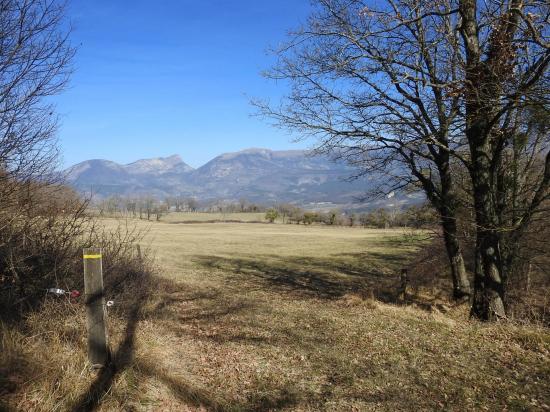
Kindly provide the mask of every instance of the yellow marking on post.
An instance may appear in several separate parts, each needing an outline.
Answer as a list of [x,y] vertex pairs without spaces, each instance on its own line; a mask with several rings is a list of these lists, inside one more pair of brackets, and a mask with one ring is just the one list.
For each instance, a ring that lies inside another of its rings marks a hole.
[[102,258],[102,255],[100,254],[90,254],[86,255],[83,255],[83,258],[86,259],[98,259]]

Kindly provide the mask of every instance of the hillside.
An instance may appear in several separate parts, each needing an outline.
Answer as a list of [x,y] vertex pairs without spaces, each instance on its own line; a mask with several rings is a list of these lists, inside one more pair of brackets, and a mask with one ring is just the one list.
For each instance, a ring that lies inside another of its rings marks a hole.
[[[350,182],[345,180],[353,173],[353,169],[342,163],[336,163],[324,157],[312,156],[310,152],[301,150],[281,151],[274,151],[266,149],[248,149],[243,151],[221,154],[197,169],[188,166],[178,155],[163,158],[143,159],[124,166],[108,160],[89,160],[78,164],[66,170],[67,181],[79,191],[91,193],[98,197],[105,197],[115,194],[127,196],[152,195],[160,198],[171,195],[193,196],[201,200],[235,200],[242,198],[265,204],[277,202],[291,202],[304,205],[328,204],[343,205],[350,205],[376,184],[374,179],[363,179]],[[418,200],[418,196],[403,197],[399,202],[412,203]]]

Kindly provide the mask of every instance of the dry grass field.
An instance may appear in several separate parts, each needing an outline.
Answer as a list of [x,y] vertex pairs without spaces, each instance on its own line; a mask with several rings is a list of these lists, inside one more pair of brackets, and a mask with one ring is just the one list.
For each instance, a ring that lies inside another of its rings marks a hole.
[[169,223],[196,223],[212,221],[227,222],[265,222],[265,213],[257,213],[253,212],[241,213],[215,213],[193,212],[172,212],[162,216],[161,221]]
[[[12,352],[13,362],[21,362],[19,389],[4,400],[6,410],[83,410],[220,411],[286,411],[509,410],[549,410],[550,401],[550,337],[546,329],[508,324],[484,324],[467,320],[467,308],[446,303],[427,305],[422,295],[410,296],[405,303],[398,297],[399,269],[405,266],[421,243],[403,231],[297,225],[228,223],[180,224],[138,222],[148,232],[143,242],[154,255],[163,275],[154,281],[154,295],[146,301],[117,301],[114,308],[127,306],[126,316],[118,316],[114,309],[110,316],[111,347],[118,368],[94,374],[86,368],[83,308],[71,305],[71,317],[58,318],[36,313],[28,319],[29,335],[14,331],[3,336],[3,350]],[[115,226],[115,220],[106,220],[107,227]]]

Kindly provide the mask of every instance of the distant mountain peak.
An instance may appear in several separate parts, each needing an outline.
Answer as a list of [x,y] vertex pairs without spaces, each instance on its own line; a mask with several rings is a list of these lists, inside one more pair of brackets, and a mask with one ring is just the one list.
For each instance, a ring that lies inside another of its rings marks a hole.
[[193,168],[185,163],[179,155],[175,154],[167,157],[160,157],[144,159],[141,159],[123,166],[129,173],[136,174],[154,173],[159,174],[166,173],[172,171],[182,172],[194,170]]
[[263,148],[249,148],[234,152],[224,153],[217,157],[218,159],[227,160],[233,159],[242,156],[253,156],[255,155],[268,158],[281,157],[290,157],[303,156],[309,151],[303,150],[274,150]]
[[179,163],[184,162],[179,154],[174,154],[169,156],[163,157],[158,157],[139,159],[135,161],[128,164],[126,165],[128,165],[140,162],[158,161],[174,163]]
[[235,153],[252,154],[261,154],[272,153],[273,151],[274,150],[263,148],[248,148],[237,152]]
[[115,195],[134,197],[147,195],[162,198],[169,196],[193,196],[203,201],[247,199],[263,204],[271,204],[275,202],[291,202],[297,204],[327,204],[350,205],[377,181],[367,179],[348,182],[343,180],[354,172],[350,167],[341,162],[334,162],[324,156],[312,156],[312,151],[302,150],[279,151],[262,148],[250,148],[237,152],[221,154],[197,169],[190,168],[178,155],[143,159],[124,165],[105,160],[92,160],[80,163],[67,170],[67,181],[76,188],[84,192],[93,188],[94,196],[103,197]]
[[251,155],[255,154],[264,155],[272,153],[272,151],[268,149],[258,148],[247,148],[249,149],[245,149],[238,151],[234,152],[230,152],[224,153],[218,156],[218,158],[226,159],[230,159],[243,155]]

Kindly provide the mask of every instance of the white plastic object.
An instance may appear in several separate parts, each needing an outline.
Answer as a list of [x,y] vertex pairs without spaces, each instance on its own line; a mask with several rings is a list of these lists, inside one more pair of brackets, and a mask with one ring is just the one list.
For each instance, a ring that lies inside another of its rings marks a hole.
[[112,300],[110,300],[106,302],[106,306],[109,307],[113,306],[114,305],[114,301]]
[[50,288],[46,290],[48,291],[47,292],[54,294],[58,296],[64,295],[66,293],[63,289],[55,288]]

